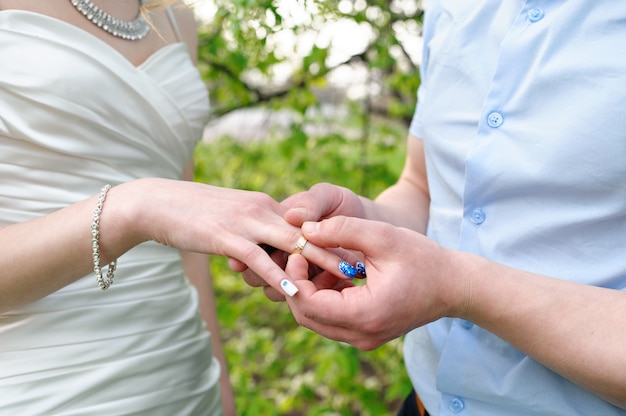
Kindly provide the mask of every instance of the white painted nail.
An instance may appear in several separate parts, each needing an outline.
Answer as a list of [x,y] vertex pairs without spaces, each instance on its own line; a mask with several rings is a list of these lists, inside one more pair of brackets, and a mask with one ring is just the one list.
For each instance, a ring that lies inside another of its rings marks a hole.
[[292,297],[298,292],[298,288],[294,285],[294,283],[286,279],[283,279],[280,283],[281,286],[284,291],[288,296]]

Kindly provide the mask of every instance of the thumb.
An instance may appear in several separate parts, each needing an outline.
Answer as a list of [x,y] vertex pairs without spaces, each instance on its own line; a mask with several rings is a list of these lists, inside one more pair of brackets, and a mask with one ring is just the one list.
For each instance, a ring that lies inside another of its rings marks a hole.
[[366,256],[370,257],[378,252],[383,244],[388,241],[393,232],[394,227],[387,223],[351,217],[338,216],[318,222],[305,222],[301,228],[304,235],[307,239],[318,247],[327,248],[335,248],[340,247],[344,249],[359,251]]
[[292,225],[299,227],[306,221],[315,221],[333,214],[338,208],[342,200],[341,188],[325,183],[313,185],[308,191],[299,193],[289,197],[280,203],[287,209],[284,215],[284,219]]

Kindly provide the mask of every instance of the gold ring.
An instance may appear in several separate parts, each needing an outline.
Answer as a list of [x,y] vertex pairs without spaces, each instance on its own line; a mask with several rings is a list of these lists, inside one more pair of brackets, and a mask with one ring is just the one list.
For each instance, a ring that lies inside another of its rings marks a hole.
[[292,250],[292,254],[300,254],[308,241],[304,236],[300,236],[296,243],[293,252]]

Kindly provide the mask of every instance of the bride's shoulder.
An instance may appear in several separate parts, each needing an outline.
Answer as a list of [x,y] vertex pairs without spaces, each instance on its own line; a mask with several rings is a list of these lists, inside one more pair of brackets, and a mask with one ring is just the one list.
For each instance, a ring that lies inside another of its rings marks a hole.
[[195,15],[191,7],[181,0],[174,1],[168,6],[172,12],[184,41],[186,42],[195,41],[197,34],[197,24]]
[[154,21],[159,20],[160,22],[167,21],[170,28],[176,35],[178,41],[186,43],[193,55],[197,47],[197,23],[195,15],[192,9],[182,0],[168,1],[156,0],[152,0],[152,3],[148,3],[148,7],[155,6],[151,11],[156,14],[158,13],[160,18]]

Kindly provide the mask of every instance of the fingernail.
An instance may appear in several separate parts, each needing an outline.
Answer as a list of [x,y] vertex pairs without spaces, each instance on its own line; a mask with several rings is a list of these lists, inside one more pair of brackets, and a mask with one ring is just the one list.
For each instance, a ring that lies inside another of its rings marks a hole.
[[354,278],[355,277],[357,273],[357,269],[349,263],[346,261],[341,261],[338,266],[340,271],[346,276],[350,278]]
[[294,283],[286,279],[283,279],[280,283],[281,286],[283,290],[288,296],[292,297],[298,292],[298,288],[296,287]]
[[302,224],[301,229],[303,233],[310,234],[308,235],[315,233],[319,227],[319,223],[317,222],[306,222]]
[[357,273],[359,276],[359,278],[367,278],[365,266],[363,262],[358,261],[356,264]]
[[294,207],[296,208],[291,208],[286,212],[288,212],[290,217],[292,218],[297,217],[300,223],[302,223],[309,219],[309,210],[303,207]]
[[306,208],[302,207],[296,207],[289,210],[292,215],[295,213],[297,213],[297,214],[301,219],[303,221],[308,219],[308,211]]

